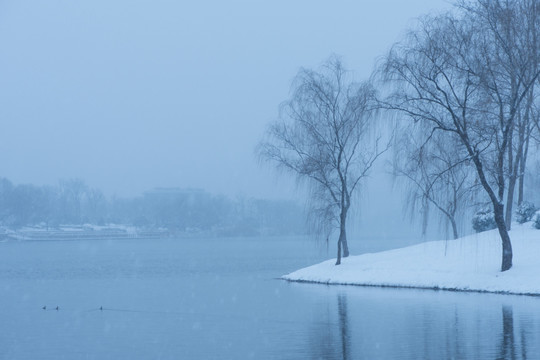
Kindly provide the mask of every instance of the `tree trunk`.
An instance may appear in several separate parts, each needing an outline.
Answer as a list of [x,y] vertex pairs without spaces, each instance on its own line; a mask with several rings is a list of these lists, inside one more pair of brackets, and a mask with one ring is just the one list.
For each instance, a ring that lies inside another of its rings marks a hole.
[[335,265],[340,265],[341,263],[341,239],[339,239],[337,245],[338,249],[337,250],[337,260]]
[[346,227],[347,221],[347,215],[348,207],[347,209],[346,207],[341,209],[341,213],[339,219],[339,237],[341,241],[341,245],[343,248],[343,257],[345,257],[349,256],[349,245],[347,242],[347,231]]
[[505,222],[507,230],[511,230],[512,210],[512,206],[514,199],[515,187],[517,179],[517,178],[516,174],[512,174],[509,179],[508,185],[508,189],[506,205],[505,218]]
[[519,207],[523,202],[524,181],[524,170],[522,170],[522,174],[521,172],[518,179],[518,198],[517,203]]
[[347,210],[343,210],[342,212],[340,224],[340,236],[341,242],[343,249],[343,257],[347,257],[349,256],[349,252],[347,239],[346,232],[346,224]]
[[504,205],[499,203],[494,206],[494,211],[495,219],[501,239],[502,243],[502,256],[501,271],[509,270],[512,266],[512,259],[513,255],[511,243],[509,235],[506,226],[504,218]]
[[504,205],[500,202],[487,180],[484,172],[482,163],[477,154],[468,143],[464,141],[465,144],[468,145],[468,150],[475,165],[480,182],[486,191],[493,205],[495,219],[502,243],[502,254],[501,271],[509,270],[512,266],[512,250],[511,241],[506,226],[504,218]]
[[[526,133],[529,116],[528,111],[522,116],[520,111],[518,114],[518,145],[516,150],[514,159],[509,158],[509,167],[510,173],[509,178],[505,218],[507,229],[510,230],[511,228],[512,211],[514,203],[515,189],[522,168],[522,164],[525,164],[524,153],[525,146],[528,146],[527,142]],[[511,144],[510,142],[509,156],[512,157]],[[521,204],[518,194],[518,205]]]
[[520,206],[523,202],[523,183],[525,180],[525,166],[523,166],[523,162],[519,173],[518,182],[518,206]]
[[521,159],[518,181],[518,206],[522,204],[524,196],[524,177],[526,168],[526,164],[528,153],[530,137],[530,134],[527,134],[527,135],[523,152],[522,161]]
[[459,235],[458,233],[457,226],[456,222],[454,218],[450,218],[451,226],[452,224],[453,237],[454,239],[458,239]]
[[349,252],[346,234],[346,222],[347,210],[342,210],[340,217],[340,233],[338,241],[338,251],[336,265],[337,265],[341,264],[341,252],[343,248],[343,257],[347,257],[349,256]]
[[521,150],[521,162],[519,167],[518,180],[518,199],[517,203],[519,207],[522,204],[524,195],[524,177],[525,173],[529,147],[532,127],[533,120],[531,120],[531,112],[532,106],[534,99],[534,92],[530,91],[527,101],[525,113],[525,126],[521,130],[520,135],[523,140],[523,146]]

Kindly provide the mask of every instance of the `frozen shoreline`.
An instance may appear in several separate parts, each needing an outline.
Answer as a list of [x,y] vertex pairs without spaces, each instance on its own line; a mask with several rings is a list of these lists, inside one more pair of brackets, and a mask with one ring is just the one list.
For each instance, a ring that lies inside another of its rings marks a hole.
[[536,296],[540,295],[540,230],[532,228],[531,222],[521,225],[513,224],[513,229],[510,233],[514,252],[513,267],[505,272],[500,272],[501,246],[497,230],[493,230],[468,236],[455,240],[427,242],[399,249],[348,257],[343,260],[341,265],[335,266],[335,258],[294,272],[281,277],[287,281],[342,285],[371,286],[493,293]]

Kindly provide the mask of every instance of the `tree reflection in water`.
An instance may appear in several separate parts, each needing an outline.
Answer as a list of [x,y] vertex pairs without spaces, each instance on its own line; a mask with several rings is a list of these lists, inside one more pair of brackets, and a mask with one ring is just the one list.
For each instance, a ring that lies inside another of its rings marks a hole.
[[310,355],[309,358],[325,360],[329,359],[344,360],[355,358],[351,354],[351,346],[348,308],[346,291],[342,293],[337,292],[337,314],[334,302],[328,304],[329,306],[324,317],[325,321],[317,321],[313,323],[314,327],[311,332],[309,350]]
[[312,359],[341,359],[374,358],[387,359],[446,358],[450,359],[483,358],[508,360],[533,358],[540,350],[540,333],[539,302],[534,299],[519,297],[509,298],[488,295],[437,293],[415,293],[373,289],[341,289],[329,291],[320,311],[315,315],[309,337],[308,353]]
[[345,360],[352,358],[349,356],[350,346],[349,325],[348,314],[347,301],[347,297],[345,293],[338,293],[338,315],[340,331],[342,348],[342,359]]
[[515,350],[514,328],[513,311],[512,307],[510,306],[503,305],[502,310],[502,322],[503,328],[501,341],[500,352],[500,357],[497,359],[516,359]]

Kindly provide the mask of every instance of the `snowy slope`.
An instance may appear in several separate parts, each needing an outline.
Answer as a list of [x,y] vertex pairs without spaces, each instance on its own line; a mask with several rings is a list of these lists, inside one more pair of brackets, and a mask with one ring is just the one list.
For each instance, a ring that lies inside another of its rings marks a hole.
[[510,235],[514,252],[513,267],[508,271],[500,273],[501,253],[501,245],[497,230],[493,230],[464,237],[456,240],[428,242],[404,248],[377,253],[352,256],[343,260],[341,265],[335,266],[335,260],[330,260],[294,272],[282,277],[286,280],[332,284],[426,288],[451,290],[540,295],[540,230],[533,229],[530,222],[522,225],[514,224]]

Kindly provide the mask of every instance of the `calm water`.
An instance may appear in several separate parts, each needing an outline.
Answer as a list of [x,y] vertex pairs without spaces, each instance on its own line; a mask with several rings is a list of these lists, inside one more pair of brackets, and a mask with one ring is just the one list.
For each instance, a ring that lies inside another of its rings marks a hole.
[[327,253],[305,238],[264,239],[213,239],[145,241],[9,242],[0,244],[0,359],[356,359],[540,359],[540,298],[427,291],[334,286],[289,283],[275,279],[281,275],[327,258]]

